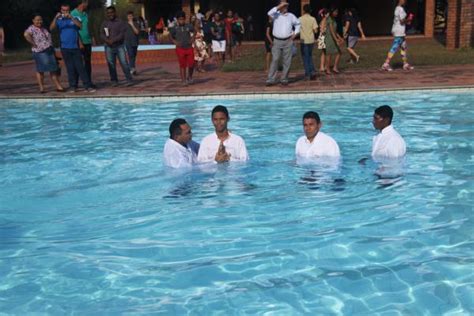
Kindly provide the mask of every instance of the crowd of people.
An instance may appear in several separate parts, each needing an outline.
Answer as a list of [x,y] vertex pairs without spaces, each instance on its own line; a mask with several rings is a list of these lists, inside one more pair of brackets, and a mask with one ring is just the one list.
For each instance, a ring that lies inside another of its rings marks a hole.
[[[250,159],[245,142],[242,137],[229,131],[228,124],[230,118],[228,110],[225,106],[218,105],[211,111],[211,120],[214,127],[214,132],[204,138],[200,144],[192,140],[192,129],[185,119],[179,118],[172,121],[169,127],[170,135],[164,146],[163,157],[164,165],[171,168],[189,168],[198,164],[211,163],[244,162]],[[297,160],[304,163],[316,160],[321,161],[326,160],[339,162],[341,155],[337,142],[330,136],[321,132],[322,122],[317,112],[309,111],[302,116],[302,122],[304,133],[296,142],[295,153]],[[406,145],[404,140],[392,126],[393,114],[392,108],[386,104],[375,109],[372,121],[374,128],[381,132],[373,138],[371,156],[377,161],[398,160],[406,155]],[[358,162],[363,163],[368,158],[363,158]]]
[[[316,43],[321,54],[319,71],[323,74],[340,74],[339,66],[343,48],[347,49],[350,57],[349,63],[359,63],[360,55],[356,52],[355,48],[360,38],[366,39],[360,18],[354,8],[347,9],[343,18],[343,35],[338,33],[337,19],[339,15],[339,9],[335,7],[321,9],[318,13],[317,19],[311,15],[312,10],[309,4],[303,7],[303,14],[299,19],[287,10],[289,5],[286,0],[281,0],[278,6],[272,8],[268,13],[268,22],[266,28],[266,38],[265,42],[266,52],[266,64],[268,71],[267,86],[277,84],[277,73],[280,62],[283,66],[279,82],[283,85],[288,85],[288,76],[292,60],[296,52],[295,40],[299,35],[301,48],[300,49],[303,61],[306,80],[313,80],[317,77],[313,59],[313,49]],[[411,70],[415,69],[408,62],[407,53],[406,28],[412,21],[414,16],[406,13],[404,6],[407,0],[398,0],[398,4],[395,10],[392,31],[394,41],[386,59],[381,68],[386,71],[391,71],[390,62],[395,53],[400,49],[404,65],[403,70]]]
[[[247,31],[246,27],[251,27],[253,33],[253,23],[249,22],[250,17],[245,20],[232,10],[226,12],[209,10],[204,14],[200,11],[188,18],[184,12],[179,12],[165,22],[163,18],[159,19],[153,28],[148,27],[147,22],[141,17],[136,17],[132,11],[128,12],[126,21],[119,19],[115,6],[108,6],[105,11],[106,18],[100,28],[100,39],[104,44],[105,56],[112,86],[118,86],[117,58],[128,86],[134,85],[133,77],[138,73],[136,66],[139,42],[144,30],[158,42],[163,42],[165,37],[175,44],[182,85],[194,84],[193,76],[194,70],[205,72],[205,65],[212,57],[212,62],[219,68],[225,63],[232,63],[241,56],[241,45]],[[338,74],[342,51],[346,49],[350,57],[349,63],[359,63],[360,56],[355,49],[360,38],[365,40],[365,34],[356,10],[352,8],[346,10],[343,20],[343,34],[339,34],[337,24],[339,8],[320,9],[316,17],[311,16],[312,8],[308,5],[303,6],[303,15],[299,18],[288,11],[288,1],[281,0],[279,4],[268,11],[268,22],[265,29],[266,68],[269,73],[265,84],[270,86],[278,83],[288,85],[288,76],[292,61],[297,51],[295,39],[299,38],[305,76],[306,80],[314,80],[317,74],[313,60],[313,51],[315,44],[321,52],[319,70],[321,74]],[[65,91],[59,80],[60,70],[52,40],[51,32],[58,31],[61,55],[66,68],[69,87],[67,90],[72,92],[79,91],[79,78],[85,90],[92,93],[96,91],[96,86],[93,82],[91,59],[93,42],[89,26],[88,7],[88,0],[83,0],[72,12],[69,5],[62,5],[47,29],[44,25],[42,17],[36,13],[31,24],[24,33],[24,37],[31,45],[36,67],[36,75],[40,92],[45,94],[44,81],[44,73],[49,72],[58,93]],[[391,71],[390,62],[394,54],[400,49],[404,64],[403,70],[413,70],[407,59],[407,44],[405,36],[405,27],[413,20],[413,15],[408,15],[403,7],[407,0],[398,0],[392,31],[395,39],[381,70]],[[0,32],[0,55],[2,47],[4,35]],[[281,78],[277,81],[277,73],[282,65]]]

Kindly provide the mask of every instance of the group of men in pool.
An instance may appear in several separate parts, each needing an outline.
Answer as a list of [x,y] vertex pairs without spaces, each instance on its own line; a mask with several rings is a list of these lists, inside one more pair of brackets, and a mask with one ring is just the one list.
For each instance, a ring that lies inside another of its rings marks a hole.
[[[239,136],[228,131],[229,114],[226,106],[218,105],[212,111],[211,117],[215,132],[205,137],[200,145],[192,140],[192,132],[191,127],[184,119],[179,118],[172,121],[169,128],[170,137],[164,147],[164,165],[173,168],[180,168],[189,167],[198,163],[222,163],[236,161],[247,161],[249,158],[244,140]],[[303,126],[305,135],[299,138],[296,144],[296,156],[307,159],[318,158],[340,158],[339,146],[333,138],[320,131],[322,123],[317,112],[309,111],[303,115]],[[374,137],[372,147],[372,157],[377,158],[395,159],[403,157],[407,151],[405,142],[398,132],[392,127],[393,111],[390,106],[384,105],[375,109],[372,122],[375,129],[381,132]]]

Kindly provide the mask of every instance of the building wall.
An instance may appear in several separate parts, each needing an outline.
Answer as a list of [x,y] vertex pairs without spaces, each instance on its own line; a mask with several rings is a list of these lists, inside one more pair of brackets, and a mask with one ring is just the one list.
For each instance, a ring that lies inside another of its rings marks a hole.
[[459,47],[461,48],[472,47],[474,44],[474,38],[473,40],[474,32],[473,28],[474,26],[474,0],[463,0],[461,4],[461,12],[459,34]]
[[464,48],[473,46],[473,33],[474,5],[473,0],[448,0],[447,28],[446,31],[446,45],[448,49]]

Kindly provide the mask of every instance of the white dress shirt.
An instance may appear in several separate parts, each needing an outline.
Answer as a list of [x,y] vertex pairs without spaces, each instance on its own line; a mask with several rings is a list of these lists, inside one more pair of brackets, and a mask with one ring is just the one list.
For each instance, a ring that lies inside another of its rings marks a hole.
[[405,142],[398,132],[394,129],[391,124],[383,129],[378,135],[374,136],[373,140],[372,153],[372,157],[389,158],[396,158],[403,157],[406,152],[406,146]]
[[[229,137],[223,142],[227,153],[231,155],[230,157],[230,161],[246,161],[249,159],[245,143],[243,139],[239,136],[235,134],[229,133]],[[202,141],[198,156],[198,162],[214,162],[218,150],[221,142],[215,132],[205,137]]]
[[394,13],[394,19],[392,28],[392,32],[393,36],[398,37],[402,37],[406,36],[406,28],[405,24],[402,24],[401,21],[407,17],[407,15],[403,7],[401,6],[397,6]]
[[189,142],[186,147],[172,139],[168,139],[164,146],[163,157],[163,161],[164,165],[169,167],[176,168],[181,168],[190,167],[197,162],[197,157],[199,149],[199,144],[193,141]]
[[340,156],[340,151],[338,146],[336,142],[333,138],[326,134],[319,131],[311,143],[306,136],[300,137],[297,142],[295,152],[297,157],[306,158],[332,157],[335,158]]
[[294,34],[298,34],[300,31],[300,21],[296,17],[296,16],[289,12],[282,14],[275,6],[267,13],[273,20],[273,28],[272,35],[278,39],[285,39],[290,37]]

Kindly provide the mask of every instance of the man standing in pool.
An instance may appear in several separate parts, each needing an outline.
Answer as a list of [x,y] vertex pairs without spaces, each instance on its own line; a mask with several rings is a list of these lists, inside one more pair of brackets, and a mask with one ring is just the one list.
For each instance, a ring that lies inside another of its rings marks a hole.
[[340,150],[335,140],[331,137],[320,131],[322,124],[318,113],[311,111],[304,113],[302,120],[305,136],[300,137],[297,142],[295,151],[297,158],[318,158],[323,157],[340,158]]
[[215,132],[207,136],[202,140],[198,156],[198,162],[213,162],[222,163],[232,161],[247,161],[249,158],[244,140],[239,136],[230,132],[227,127],[228,121],[230,120],[228,111],[226,107],[218,104],[212,111],[212,122],[215,128]]
[[386,104],[375,109],[372,122],[375,129],[381,132],[373,138],[372,153],[372,158],[399,158],[404,156],[406,152],[406,146],[405,142],[398,132],[391,125],[393,117],[393,111],[391,107]]
[[163,161],[164,165],[173,168],[179,168],[190,167],[197,162],[197,157],[200,145],[192,140],[192,131],[190,126],[183,118],[179,118],[172,121],[169,128],[170,137],[165,144],[163,154]]

